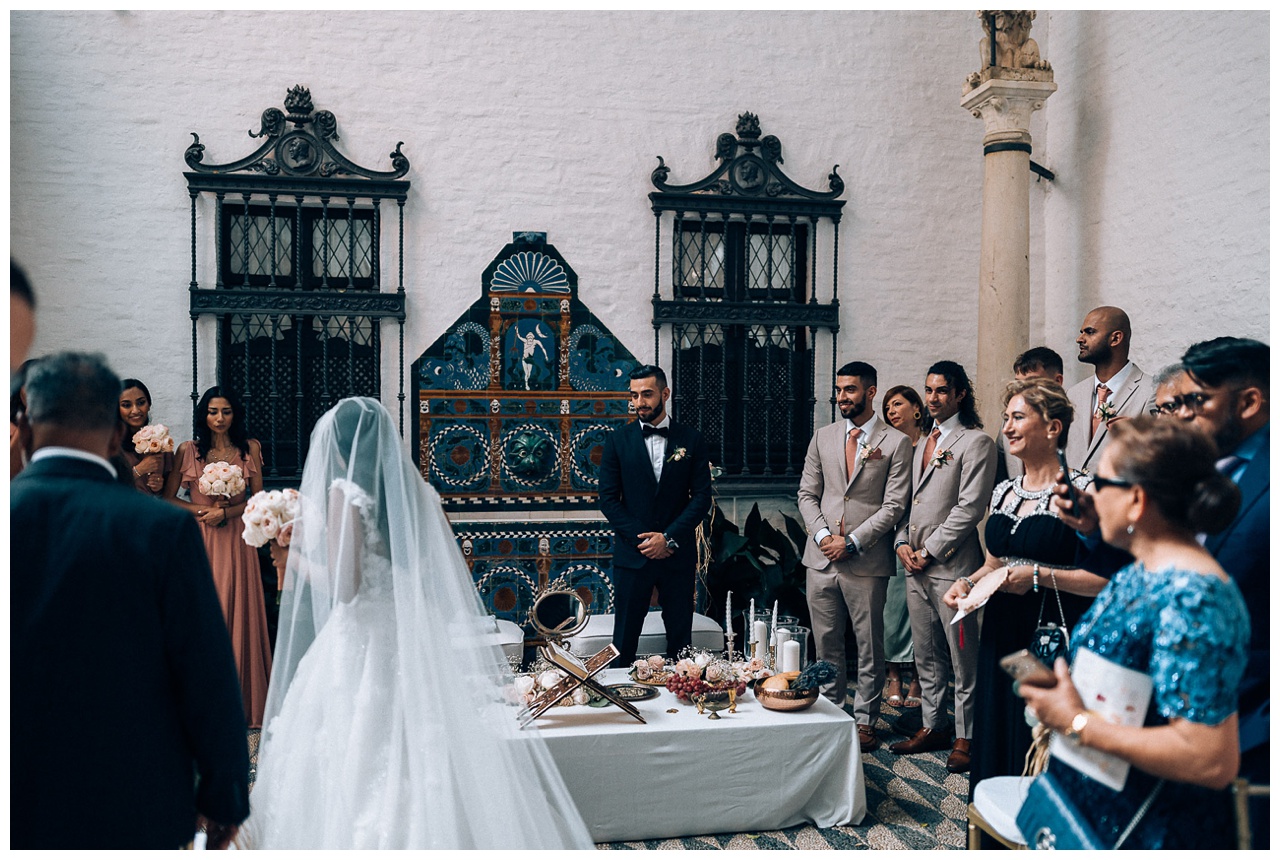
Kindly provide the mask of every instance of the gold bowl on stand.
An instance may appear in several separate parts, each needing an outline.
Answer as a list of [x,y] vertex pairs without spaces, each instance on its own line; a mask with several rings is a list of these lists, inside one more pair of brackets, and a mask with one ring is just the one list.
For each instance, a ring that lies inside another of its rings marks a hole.
[[762,684],[757,683],[754,688],[755,695],[760,704],[767,709],[778,711],[800,711],[809,708],[817,701],[819,694],[819,689],[815,687],[809,690],[800,691],[796,690],[767,690]]

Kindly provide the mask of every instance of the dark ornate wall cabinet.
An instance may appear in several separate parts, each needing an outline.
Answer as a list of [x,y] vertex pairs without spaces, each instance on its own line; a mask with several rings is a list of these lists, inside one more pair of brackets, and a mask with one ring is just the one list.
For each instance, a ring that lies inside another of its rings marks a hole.
[[[804,188],[782,173],[781,142],[773,134],[761,138],[758,117],[747,112],[739,116],[736,134],[721,133],[714,148],[718,165],[704,179],[685,185],[668,184],[670,169],[661,157],[651,177],[656,190],[649,195],[655,215],[654,352],[659,355],[661,329],[669,328],[672,352],[673,415],[699,427],[710,441],[713,461],[724,469],[721,489],[792,489],[797,483],[813,425],[816,376],[815,336],[819,329],[829,330],[834,354],[839,322],[836,278],[843,181],[833,167],[826,192]],[[829,234],[832,281],[829,303],[819,303],[817,283],[820,231]],[[665,294],[661,258],[664,221],[671,231],[672,271]]]
[[[204,147],[197,134],[185,154],[191,210],[192,401],[198,399],[199,360],[197,329],[199,317],[212,314],[217,320],[216,361],[218,380],[243,396],[250,434],[262,440],[269,483],[291,483],[300,476],[310,431],[317,419],[340,398],[357,394],[382,398],[381,355],[384,319],[398,323],[398,367],[404,367],[403,209],[410,183],[401,179],[410,166],[398,143],[390,155],[392,170],[380,171],[358,166],[337,150],[337,118],[327,110],[315,111],[308,89],[295,85],[285,97],[284,111],[273,107],[263,111],[259,130],[248,135],[262,143],[246,157],[224,164],[205,164]],[[389,276],[382,265],[383,201],[395,201],[399,258]],[[217,254],[215,285],[201,287],[197,278],[197,247],[207,247],[210,231]],[[214,218],[197,221],[197,199],[206,192],[214,198]],[[402,434],[404,430],[405,379],[401,369],[397,386]],[[395,292],[383,290],[390,280]]]

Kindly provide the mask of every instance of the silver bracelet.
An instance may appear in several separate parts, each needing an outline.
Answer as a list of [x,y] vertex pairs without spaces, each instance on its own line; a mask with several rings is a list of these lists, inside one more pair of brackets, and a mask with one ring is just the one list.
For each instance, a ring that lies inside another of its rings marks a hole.
[[971,592],[975,587],[973,580],[966,576],[959,577],[967,586]]

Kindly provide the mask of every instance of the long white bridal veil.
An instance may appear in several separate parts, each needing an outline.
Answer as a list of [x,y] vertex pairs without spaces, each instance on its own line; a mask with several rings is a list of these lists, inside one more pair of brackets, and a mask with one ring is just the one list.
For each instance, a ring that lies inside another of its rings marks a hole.
[[[398,816],[393,828],[408,848],[475,849],[592,848],[591,838],[537,729],[520,730],[508,692],[512,677],[437,496],[404,452],[393,418],[378,401],[365,397],[340,400],[314,427],[300,489],[300,508],[283,587],[277,647],[266,708],[259,769],[272,767],[273,746],[305,741],[271,733],[271,721],[288,706],[292,682],[307,675],[298,668],[337,608],[356,599],[388,607],[369,622],[364,611],[347,617],[394,628],[393,665],[376,665],[374,683],[390,685],[391,712],[356,721],[352,734],[383,736],[348,738],[316,753],[321,784],[289,787],[305,795],[308,805],[325,804],[330,793],[340,799],[324,814],[344,821],[342,793],[328,791],[334,780],[355,780],[389,792]],[[393,756],[383,769],[371,773],[371,762],[352,761],[351,750],[372,749],[394,735]],[[362,689],[342,691],[359,701]],[[378,592],[379,601],[365,600],[370,592]]]

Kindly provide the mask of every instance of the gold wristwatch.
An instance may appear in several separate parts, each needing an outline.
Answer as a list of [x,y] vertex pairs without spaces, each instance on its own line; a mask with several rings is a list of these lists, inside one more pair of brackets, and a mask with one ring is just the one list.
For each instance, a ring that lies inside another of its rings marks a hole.
[[1090,713],[1086,710],[1079,713],[1072,719],[1070,725],[1064,733],[1064,736],[1076,742],[1080,742],[1080,735],[1087,725],[1090,718]]

